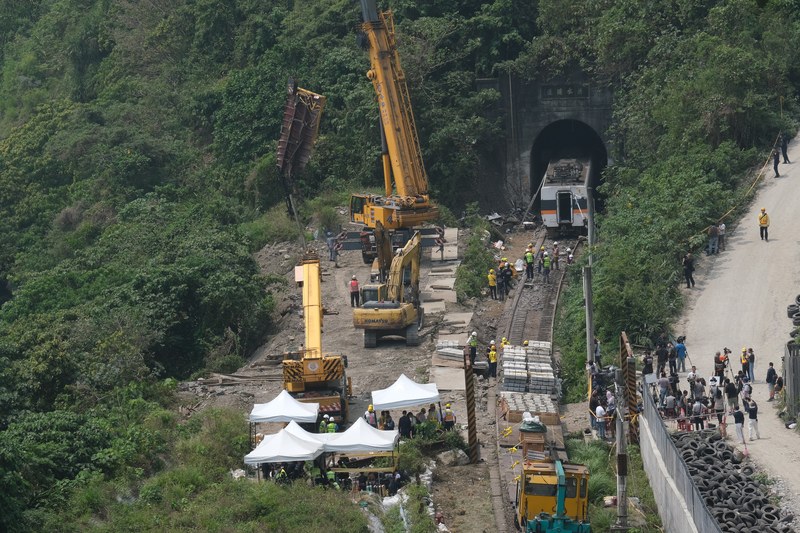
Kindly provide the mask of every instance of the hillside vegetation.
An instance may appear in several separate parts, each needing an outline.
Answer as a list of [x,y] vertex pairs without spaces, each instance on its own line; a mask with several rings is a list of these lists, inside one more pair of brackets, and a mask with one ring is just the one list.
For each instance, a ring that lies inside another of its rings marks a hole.
[[[380,138],[366,55],[355,43],[360,7],[350,0],[265,2],[250,0],[0,0],[0,430],[0,531],[192,529],[193,516],[208,530],[315,530],[315,523],[285,521],[300,511],[290,506],[276,519],[275,506],[304,500],[299,487],[285,498],[268,489],[239,485],[228,479],[227,468],[240,465],[247,434],[239,413],[215,412],[184,422],[172,415],[175,381],[209,369],[235,369],[270,330],[272,279],[260,276],[251,254],[267,241],[291,236],[274,156],[289,75],[328,99],[316,153],[298,181],[304,221],[321,218],[320,191],[341,192],[380,184]],[[474,199],[477,182],[501,177],[502,119],[497,117],[497,92],[475,90],[475,79],[512,73],[529,78],[583,67],[598,84],[613,84],[615,91],[614,166],[607,174],[595,290],[598,325],[605,340],[623,328],[640,337],[662,330],[679,305],[677,256],[706,224],[738,201],[737,180],[788,123],[781,120],[779,97],[784,97],[784,117],[794,110],[799,32],[793,3],[786,1],[655,2],[568,0],[420,1],[392,0],[400,46],[434,195],[442,205],[459,210]],[[347,513],[335,496],[314,495],[315,519],[335,529],[364,530],[363,515]],[[573,311],[561,331],[563,344],[580,354],[580,315]]]

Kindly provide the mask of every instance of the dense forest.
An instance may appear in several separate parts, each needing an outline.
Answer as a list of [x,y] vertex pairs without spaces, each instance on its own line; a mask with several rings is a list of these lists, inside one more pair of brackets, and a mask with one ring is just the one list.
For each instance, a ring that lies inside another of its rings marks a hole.
[[[0,530],[185,529],[257,528],[266,519],[274,530],[291,530],[299,524],[274,511],[279,496],[228,481],[227,469],[239,465],[247,443],[242,418],[212,411],[182,423],[172,410],[176,380],[207,370],[235,368],[269,334],[274,279],[260,275],[251,254],[267,242],[293,239],[274,158],[288,77],[328,98],[315,156],[298,180],[304,221],[316,220],[347,191],[380,185],[380,140],[372,86],[365,77],[368,59],[355,40],[361,11],[352,0],[261,2],[247,0],[0,0],[0,495]],[[510,74],[529,79],[581,70],[616,93],[612,153],[615,163],[606,173],[595,278],[597,324],[603,339],[613,339],[621,328],[642,339],[663,330],[680,307],[678,255],[701,242],[703,227],[742,201],[740,182],[782,129],[794,131],[800,32],[795,3],[787,0],[672,0],[390,1],[380,7],[394,9],[399,41],[434,196],[441,205],[462,210],[479,180],[503,174],[496,164],[504,135],[496,91],[476,91],[475,79]],[[366,529],[363,514],[348,514],[332,498],[321,495],[306,527]],[[572,294],[559,334],[565,349],[581,352],[580,295]]]

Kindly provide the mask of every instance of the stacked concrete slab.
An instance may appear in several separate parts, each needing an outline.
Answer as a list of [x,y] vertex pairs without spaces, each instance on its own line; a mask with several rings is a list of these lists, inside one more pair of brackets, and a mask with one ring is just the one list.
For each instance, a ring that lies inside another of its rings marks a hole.
[[549,394],[527,393],[519,393],[504,391],[500,392],[501,398],[507,403],[509,411],[522,412],[528,411],[533,414],[550,413],[555,414],[559,412],[557,406]]
[[508,346],[503,350],[502,357],[503,379],[503,390],[517,392],[529,392],[545,394],[554,394],[557,390],[557,383],[552,366],[551,343],[543,341],[529,341],[529,346]]

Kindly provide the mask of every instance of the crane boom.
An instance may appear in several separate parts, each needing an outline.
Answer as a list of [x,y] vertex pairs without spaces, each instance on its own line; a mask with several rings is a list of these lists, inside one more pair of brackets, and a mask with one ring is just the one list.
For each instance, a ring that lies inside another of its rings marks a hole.
[[401,66],[395,35],[392,11],[379,12],[376,7],[375,0],[361,0],[363,22],[362,27],[367,40],[370,65],[367,77],[372,81],[379,107],[382,139],[385,197],[366,194],[351,197],[351,220],[374,229],[379,221],[388,229],[409,228],[438,218],[438,209],[429,199],[429,182],[424,165],[405,75]]

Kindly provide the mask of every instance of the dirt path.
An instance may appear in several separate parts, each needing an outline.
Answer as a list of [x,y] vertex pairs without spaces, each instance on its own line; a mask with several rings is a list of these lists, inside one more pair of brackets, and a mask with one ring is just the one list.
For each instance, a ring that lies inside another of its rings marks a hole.
[[[789,156],[794,163],[780,166],[781,178],[773,178],[771,166],[754,202],[729,239],[727,250],[715,256],[701,258],[695,276],[698,285],[690,293],[684,315],[676,326],[676,332],[687,336],[687,346],[692,362],[705,377],[712,374],[714,353],[724,347],[732,349],[735,369],[739,370],[738,356],[743,346],[752,347],[756,355],[754,397],[759,406],[759,424],[761,439],[747,443],[751,457],[772,477],[781,480],[788,503],[795,511],[799,509],[797,499],[800,494],[800,457],[796,452],[800,447],[800,435],[785,428],[768,398],[767,386],[764,381],[769,361],[773,362],[779,372],[791,323],[786,317],[785,308],[800,290],[800,250],[797,233],[800,228],[800,196],[796,193],[800,180],[800,144],[796,139],[790,147]],[[771,217],[769,242],[760,240],[757,224],[757,212],[764,206]]]

